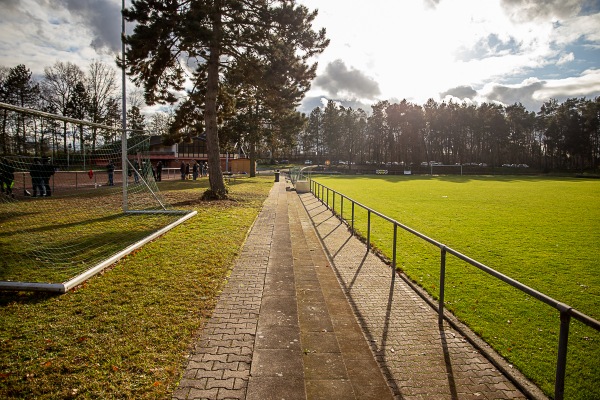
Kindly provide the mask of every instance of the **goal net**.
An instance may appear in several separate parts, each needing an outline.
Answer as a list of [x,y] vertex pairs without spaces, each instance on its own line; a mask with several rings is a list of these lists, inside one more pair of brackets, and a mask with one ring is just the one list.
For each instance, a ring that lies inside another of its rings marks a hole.
[[122,149],[120,128],[94,124],[0,104],[0,116],[4,122],[0,138],[0,230],[0,290],[37,290],[65,292],[138,247],[196,213],[173,209],[165,201],[157,187],[154,167],[149,157],[149,137],[141,135],[128,139],[125,153]]
[[451,164],[447,165],[441,164],[436,164],[430,163],[430,175],[439,174],[458,174],[463,175],[463,169],[461,164]]

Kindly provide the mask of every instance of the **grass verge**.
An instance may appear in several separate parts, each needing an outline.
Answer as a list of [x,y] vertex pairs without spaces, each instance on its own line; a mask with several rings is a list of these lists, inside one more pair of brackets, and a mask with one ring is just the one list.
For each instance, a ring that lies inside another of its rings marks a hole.
[[76,290],[60,296],[32,293],[0,293],[0,398],[70,399],[125,398],[145,399],[168,398],[179,380],[191,344],[206,318],[210,315],[248,231],[272,186],[272,177],[244,179],[230,185],[231,200],[215,202],[200,202],[200,197],[206,188],[206,181],[184,181],[164,182],[159,186],[163,195],[173,207],[198,210],[196,216],[115,264],[113,268],[90,280]]

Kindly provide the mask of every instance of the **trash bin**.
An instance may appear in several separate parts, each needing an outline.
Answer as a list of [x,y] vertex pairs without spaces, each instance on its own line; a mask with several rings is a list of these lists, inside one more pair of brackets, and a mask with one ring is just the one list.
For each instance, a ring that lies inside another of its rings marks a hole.
[[279,178],[280,174],[279,170],[276,170],[274,174],[275,174],[275,182],[279,182]]

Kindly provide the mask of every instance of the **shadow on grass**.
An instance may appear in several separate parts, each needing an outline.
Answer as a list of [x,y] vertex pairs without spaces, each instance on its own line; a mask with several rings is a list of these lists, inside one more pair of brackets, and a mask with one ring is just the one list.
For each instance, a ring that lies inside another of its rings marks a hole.
[[12,304],[24,304],[31,305],[35,304],[42,303],[50,299],[55,298],[62,295],[58,293],[44,292],[29,292],[21,291],[17,292],[9,291],[0,291],[0,307],[5,307]]
[[[15,255],[14,259],[22,261],[17,263],[4,262],[0,273],[0,280],[5,280],[29,282],[42,282],[61,283],[67,281],[91,268],[122,250],[153,233],[159,228],[166,225],[166,223],[158,223],[134,230],[123,230],[125,235],[117,235],[112,231],[88,229],[84,234],[76,232],[68,237],[55,236],[51,242],[38,245],[33,249],[17,249],[20,251],[11,250]],[[112,217],[107,217],[96,220],[108,221],[116,219]],[[89,226],[89,221],[80,224]]]
[[7,222],[15,218],[23,218],[31,215],[38,214],[34,212],[26,212],[6,211],[2,211],[4,212],[0,212],[0,223]]
[[115,214],[96,218],[87,219],[83,221],[78,221],[61,224],[56,224],[51,221],[46,225],[7,232],[0,233],[0,237],[7,236],[12,236],[16,234],[25,234],[38,233],[60,229],[69,228],[74,228],[91,224],[96,223],[108,222],[122,217],[126,214],[119,213]]

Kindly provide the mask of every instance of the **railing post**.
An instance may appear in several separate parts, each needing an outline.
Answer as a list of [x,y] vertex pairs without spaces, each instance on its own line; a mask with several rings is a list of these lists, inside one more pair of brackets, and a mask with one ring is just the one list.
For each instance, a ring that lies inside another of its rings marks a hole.
[[367,232],[367,249],[371,248],[370,247],[370,241],[371,223],[370,225],[371,217],[371,213],[370,209],[366,210],[368,211]]
[[326,205],[328,209],[330,208],[329,205],[329,189],[327,186],[326,191]]
[[335,214],[335,206],[336,192],[334,191],[332,191],[332,198],[333,196],[332,203],[332,212],[334,216]]
[[446,257],[446,246],[442,246],[441,250],[440,273],[440,280],[439,299],[438,322],[440,325],[443,321],[444,309],[444,299],[445,279]]
[[340,211],[340,217],[342,221],[343,219],[343,209],[344,201],[344,197],[341,193],[340,195],[341,197],[340,202],[341,200]]
[[557,362],[555,384],[555,400],[564,400],[564,388],[566,369],[567,350],[569,330],[570,321],[571,317],[569,313],[569,308],[565,307],[559,307],[560,313],[560,326],[559,341]]
[[352,203],[352,220],[351,225],[353,233],[354,231],[354,226],[355,210],[355,204],[353,200]]
[[393,250],[392,267],[394,271],[396,270],[397,260],[397,230],[398,226],[395,222],[394,224],[393,239]]

